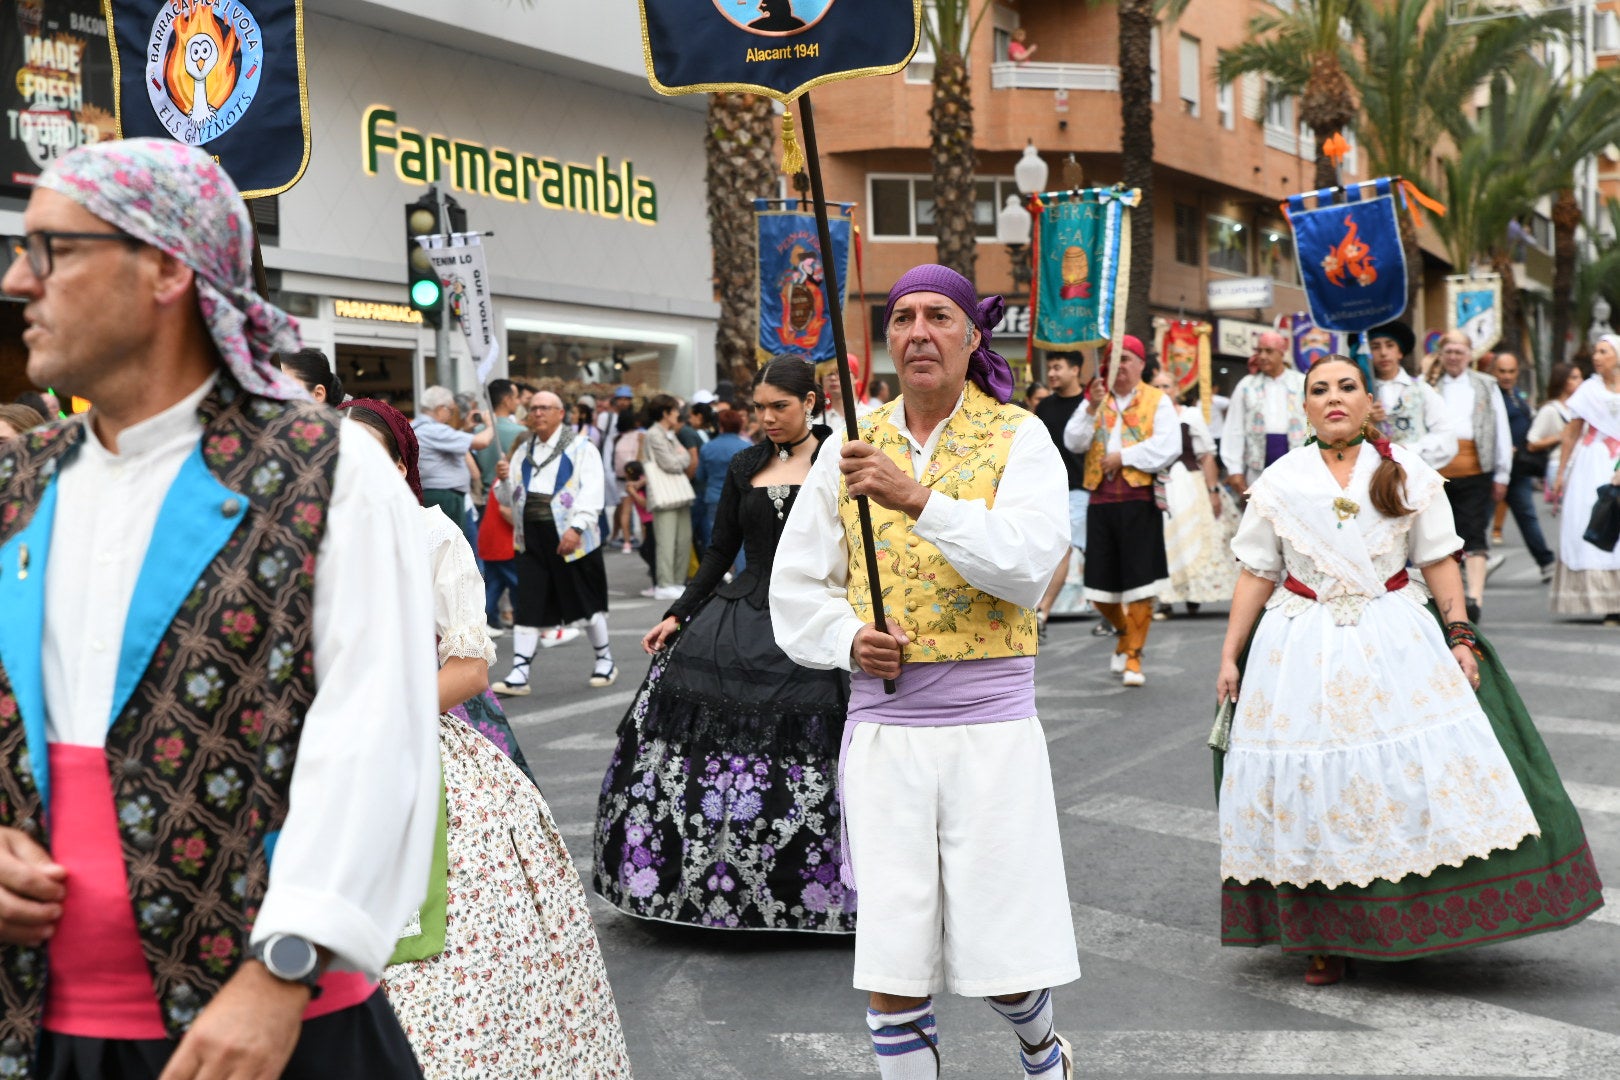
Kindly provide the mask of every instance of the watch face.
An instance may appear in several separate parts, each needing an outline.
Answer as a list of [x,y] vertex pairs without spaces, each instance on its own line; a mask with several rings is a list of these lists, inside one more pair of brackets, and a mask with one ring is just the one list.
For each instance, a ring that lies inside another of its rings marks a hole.
[[280,936],[270,942],[265,953],[265,965],[279,977],[295,979],[305,977],[315,966],[316,952],[312,945],[296,937]]

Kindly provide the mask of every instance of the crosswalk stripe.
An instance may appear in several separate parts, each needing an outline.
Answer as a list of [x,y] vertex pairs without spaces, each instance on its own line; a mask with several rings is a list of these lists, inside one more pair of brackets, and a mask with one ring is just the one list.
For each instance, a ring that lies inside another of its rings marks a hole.
[[1516,684],[1554,687],[1564,690],[1585,690],[1611,694],[1620,693],[1620,678],[1573,674],[1553,671],[1527,670],[1515,670],[1511,675]]
[[1590,736],[1607,739],[1620,739],[1620,723],[1561,717],[1538,717],[1535,721],[1536,728],[1544,734],[1560,734]]
[[1579,810],[1590,812],[1620,814],[1620,788],[1570,781],[1565,781],[1564,786],[1572,801]]
[[[1214,988],[1225,996],[1244,995],[1355,1026],[1353,1030],[1214,1031],[1210,1030],[1069,1031],[1080,1075],[1180,1075],[1472,1077],[1482,1075],[1532,1078],[1583,1077],[1607,1074],[1620,1050],[1619,1036],[1490,1003],[1382,979],[1379,965],[1370,965],[1368,985],[1347,982],[1326,991],[1302,984],[1298,959],[1273,952],[1224,949],[1213,936],[1077,903],[1072,906],[1081,952],[1152,973]],[[873,1066],[870,1044],[857,1030],[832,1033],[786,1032],[772,1036],[803,1076],[867,1075]],[[948,1026],[942,1032],[941,1051],[947,1062],[990,1061],[1011,1053],[1009,1036],[981,1031],[953,1037]],[[1068,1002],[1084,1003],[1084,983],[1056,995],[1060,1028]]]
[[[536,710],[532,712],[517,712],[523,699],[506,698],[503,705],[514,728],[538,727],[562,720],[586,716],[613,709],[622,709],[632,702],[639,691],[637,687],[558,706]],[[544,687],[536,687],[539,693],[544,694]],[[621,679],[625,677],[625,672],[621,669]]]
[[1067,808],[1065,813],[1095,822],[1125,826],[1195,841],[1215,843],[1219,841],[1218,814],[1214,809],[1199,809],[1122,794],[1099,794]]

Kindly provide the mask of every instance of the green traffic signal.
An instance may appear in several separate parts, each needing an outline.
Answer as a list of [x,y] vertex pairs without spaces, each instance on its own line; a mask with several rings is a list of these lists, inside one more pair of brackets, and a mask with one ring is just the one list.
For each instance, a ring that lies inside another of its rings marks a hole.
[[412,283],[410,292],[412,305],[420,309],[437,308],[441,302],[442,288],[436,280],[423,278]]

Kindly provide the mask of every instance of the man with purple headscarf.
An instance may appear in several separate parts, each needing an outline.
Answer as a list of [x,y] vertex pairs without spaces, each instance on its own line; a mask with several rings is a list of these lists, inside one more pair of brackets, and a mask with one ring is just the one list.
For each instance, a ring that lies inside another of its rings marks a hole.
[[426,888],[439,800],[433,612],[420,516],[381,446],[281,376],[275,354],[299,344],[290,319],[251,290],[252,232],[244,202],[222,169],[203,151],[164,139],[98,142],[60,157],[37,182],[0,288],[24,302],[29,379],[91,400],[94,408],[0,449],[0,861],[0,1075],[55,1078],[406,1077],[421,1075],[376,979]]
[[[1070,543],[1065,468],[1043,422],[1010,402],[1014,383],[1008,363],[989,346],[1003,307],[999,296],[980,302],[970,281],[944,266],[924,265],[905,273],[890,291],[884,326],[903,394],[861,419],[862,440],[817,457],[785,529],[772,575],[771,608],[779,646],[804,667],[851,670],[851,696],[839,771],[845,822],[842,871],[859,896],[854,984],[871,993],[868,1022],[883,1080],[938,1076],[940,1058],[931,995],[940,990],[983,998],[1014,1027],[1028,1075],[1071,1077],[1073,1053],[1054,1027],[1050,988],[1080,976],[1048,758],[1034,699],[1035,607]],[[869,498],[882,580],[881,615],[874,609],[854,496]],[[885,694],[883,679],[896,680],[897,693]]]

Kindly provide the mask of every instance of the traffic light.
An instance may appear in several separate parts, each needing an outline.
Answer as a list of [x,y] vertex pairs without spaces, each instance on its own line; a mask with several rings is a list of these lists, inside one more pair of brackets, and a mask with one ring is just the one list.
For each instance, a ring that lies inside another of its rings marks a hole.
[[427,251],[417,241],[418,237],[442,234],[441,220],[436,194],[431,188],[429,192],[405,207],[407,279],[410,308],[421,313],[425,324],[436,329],[440,325],[443,307],[443,287],[433,267]]

